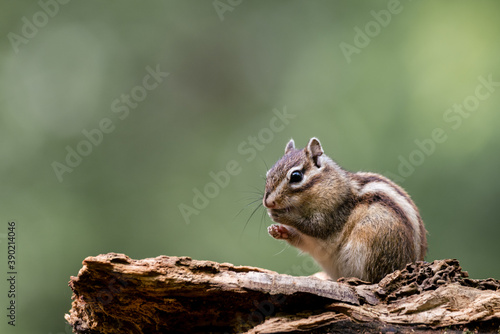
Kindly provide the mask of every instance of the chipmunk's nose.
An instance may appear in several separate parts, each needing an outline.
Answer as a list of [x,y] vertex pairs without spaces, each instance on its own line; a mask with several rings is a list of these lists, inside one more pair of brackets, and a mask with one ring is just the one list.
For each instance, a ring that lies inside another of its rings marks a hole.
[[266,192],[266,193],[263,200],[263,205],[267,208],[271,209],[275,207],[276,207],[276,203],[274,199],[274,195],[273,197],[272,195],[270,199],[270,192]]

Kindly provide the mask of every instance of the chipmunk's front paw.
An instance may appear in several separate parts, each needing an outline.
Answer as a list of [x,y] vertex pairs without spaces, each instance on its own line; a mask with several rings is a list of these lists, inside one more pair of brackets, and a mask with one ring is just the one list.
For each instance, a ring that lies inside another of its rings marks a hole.
[[290,233],[288,229],[283,225],[278,224],[274,224],[268,227],[268,231],[269,235],[276,239],[289,239],[290,235]]

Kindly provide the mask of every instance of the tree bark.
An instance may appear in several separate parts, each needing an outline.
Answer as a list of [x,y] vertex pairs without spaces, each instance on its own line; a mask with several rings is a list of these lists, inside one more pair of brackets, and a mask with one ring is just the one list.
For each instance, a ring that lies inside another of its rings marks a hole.
[[71,311],[64,317],[72,326],[75,333],[162,333],[170,332],[185,333],[209,332],[226,333],[244,332],[253,333],[284,333],[299,332],[322,333],[445,333],[462,333],[466,331],[486,333],[500,333],[500,282],[494,279],[472,280],[461,268],[457,260],[443,260],[410,264],[403,270],[390,274],[377,284],[370,284],[354,278],[342,279],[337,282],[310,277],[294,277],[259,268],[206,261],[199,261],[186,257],[161,257],[138,260],[133,260],[122,254],[110,253],[85,259],[77,277],[71,277],[69,284],[73,291]]

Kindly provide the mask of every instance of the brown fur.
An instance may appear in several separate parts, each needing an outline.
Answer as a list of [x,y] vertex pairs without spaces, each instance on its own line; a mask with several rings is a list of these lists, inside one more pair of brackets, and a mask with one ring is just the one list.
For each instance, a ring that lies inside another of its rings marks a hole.
[[[401,269],[408,263],[423,259],[427,250],[426,231],[417,208],[407,193],[400,187],[381,175],[370,173],[351,173],[344,170],[324,154],[318,139],[312,138],[307,147],[301,150],[295,149],[293,140],[287,144],[284,155],[269,171],[267,175],[265,195],[263,201],[272,220],[283,225],[274,225],[270,227],[270,234],[277,239],[284,239],[294,246],[312,255],[331,277],[335,279],[341,276],[354,276],[373,282],[378,281],[387,274],[397,269]],[[299,182],[290,182],[289,177],[292,171],[303,172],[303,180]]]

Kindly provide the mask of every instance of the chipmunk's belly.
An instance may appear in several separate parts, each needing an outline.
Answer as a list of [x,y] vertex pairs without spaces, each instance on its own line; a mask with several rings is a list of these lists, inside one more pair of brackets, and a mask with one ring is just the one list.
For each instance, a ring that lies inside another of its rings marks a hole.
[[336,280],[341,277],[338,271],[337,264],[334,258],[330,258],[329,260],[323,261],[317,260],[315,257],[315,259],[325,272],[332,280]]
[[340,277],[337,262],[338,253],[337,255],[335,251],[335,247],[332,247],[332,240],[322,240],[308,235],[302,234],[302,242],[299,249],[310,254],[313,258],[332,279],[336,280]]

